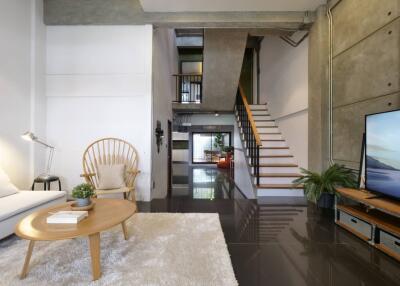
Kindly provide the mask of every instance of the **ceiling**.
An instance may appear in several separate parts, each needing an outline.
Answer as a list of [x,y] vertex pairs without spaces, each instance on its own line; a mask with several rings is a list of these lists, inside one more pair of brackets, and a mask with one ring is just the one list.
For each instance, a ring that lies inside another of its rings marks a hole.
[[222,12],[224,11],[229,12],[258,11],[306,11],[315,10],[320,5],[326,3],[326,0],[250,0],[140,0],[140,1],[145,12]]

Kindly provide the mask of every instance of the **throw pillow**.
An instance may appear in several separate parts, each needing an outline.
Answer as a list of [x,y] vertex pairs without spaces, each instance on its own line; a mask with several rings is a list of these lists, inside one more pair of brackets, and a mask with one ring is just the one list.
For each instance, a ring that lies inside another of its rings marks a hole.
[[113,165],[98,165],[97,172],[98,170],[99,183],[97,188],[103,190],[112,189],[116,189],[121,188],[126,186],[125,181],[125,165],[123,164],[117,164]]
[[0,198],[3,197],[11,195],[17,193],[18,190],[16,186],[12,184],[8,176],[4,171],[0,169]]

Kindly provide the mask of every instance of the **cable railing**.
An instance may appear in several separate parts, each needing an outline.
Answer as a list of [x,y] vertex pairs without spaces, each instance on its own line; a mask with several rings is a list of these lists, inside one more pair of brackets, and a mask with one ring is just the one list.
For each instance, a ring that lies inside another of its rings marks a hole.
[[202,99],[202,74],[176,74],[174,75],[176,83],[176,98],[174,102],[183,103],[201,103]]
[[247,154],[249,158],[251,166],[253,169],[254,176],[256,177],[256,184],[259,185],[260,183],[260,148],[262,145],[257,129],[256,125],[253,118],[251,110],[244,92],[243,88],[239,85],[239,86],[236,98],[236,108],[238,115],[240,124],[244,137],[244,139],[248,153]]

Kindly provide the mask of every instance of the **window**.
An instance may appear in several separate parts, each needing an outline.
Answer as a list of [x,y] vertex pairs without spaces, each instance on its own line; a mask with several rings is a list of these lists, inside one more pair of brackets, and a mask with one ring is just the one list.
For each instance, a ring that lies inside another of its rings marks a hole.
[[192,156],[193,163],[217,163],[222,155],[223,147],[231,145],[231,134],[228,132],[217,132],[213,133],[193,133],[192,138],[193,145]]

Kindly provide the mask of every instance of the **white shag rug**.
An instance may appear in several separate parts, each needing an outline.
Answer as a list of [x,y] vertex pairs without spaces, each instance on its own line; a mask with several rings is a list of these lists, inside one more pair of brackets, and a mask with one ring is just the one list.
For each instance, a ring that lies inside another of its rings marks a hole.
[[101,233],[101,257],[102,277],[97,281],[92,282],[91,263],[87,237],[70,240],[47,242],[36,242],[34,249],[27,278],[20,280],[19,275],[22,268],[28,244],[25,240],[15,240],[5,247],[0,245],[0,285],[171,285],[178,286],[193,285],[206,286],[221,285],[226,286],[237,285],[227,247],[217,214],[179,213],[139,213],[127,221],[129,236],[129,241],[124,241],[121,225]]

